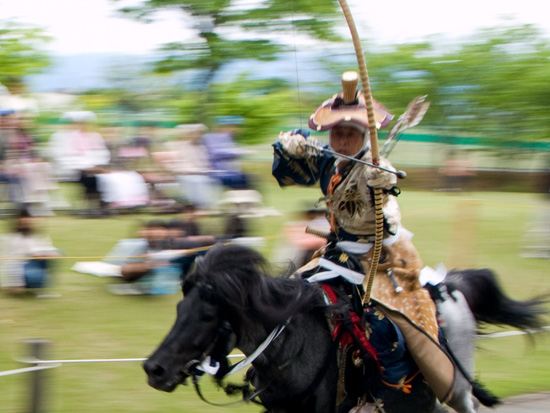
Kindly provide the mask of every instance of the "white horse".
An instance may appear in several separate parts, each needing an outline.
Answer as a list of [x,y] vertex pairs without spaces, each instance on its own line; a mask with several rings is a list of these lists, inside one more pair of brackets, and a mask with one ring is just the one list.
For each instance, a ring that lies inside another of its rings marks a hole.
[[[443,280],[435,286],[426,284],[437,306],[440,326],[446,340],[445,344],[456,365],[453,396],[447,405],[459,413],[476,413],[480,403],[491,408],[500,403],[499,399],[488,391],[479,383],[473,380],[474,368],[475,343],[478,327],[483,323],[498,325],[508,325],[526,331],[543,327],[543,315],[548,313],[542,305],[547,301],[542,296],[524,301],[516,301],[505,295],[494,273],[488,269],[471,269],[450,271]],[[445,406],[437,405],[435,413],[449,412]]]

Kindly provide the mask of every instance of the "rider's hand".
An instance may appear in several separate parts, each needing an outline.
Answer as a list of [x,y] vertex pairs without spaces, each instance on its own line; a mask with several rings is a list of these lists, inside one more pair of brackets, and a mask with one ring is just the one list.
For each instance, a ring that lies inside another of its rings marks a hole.
[[[369,187],[383,189],[390,189],[394,187],[397,183],[397,176],[389,172],[373,167],[368,166],[366,171],[367,175],[367,184]],[[395,171],[395,168],[387,161],[381,159],[380,166]]]
[[296,131],[291,131],[293,132],[280,133],[279,137],[279,141],[287,153],[293,157],[298,158],[303,158],[307,156],[313,156],[317,155],[322,151],[322,147],[316,139],[310,136],[306,137]]

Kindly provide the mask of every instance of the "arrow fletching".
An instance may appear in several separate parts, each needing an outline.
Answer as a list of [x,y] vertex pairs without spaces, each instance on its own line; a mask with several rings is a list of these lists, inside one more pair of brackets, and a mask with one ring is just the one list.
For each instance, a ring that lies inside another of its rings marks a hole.
[[410,102],[405,112],[400,116],[395,124],[389,132],[381,152],[382,155],[387,157],[399,139],[400,135],[407,129],[415,126],[420,123],[430,106],[430,102],[425,101],[427,95],[423,95],[415,98]]

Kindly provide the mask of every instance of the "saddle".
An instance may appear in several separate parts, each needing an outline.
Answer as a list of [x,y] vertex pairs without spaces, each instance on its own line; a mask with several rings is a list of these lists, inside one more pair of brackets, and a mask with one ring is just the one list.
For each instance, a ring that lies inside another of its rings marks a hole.
[[[316,266],[299,273],[302,278],[310,280],[315,279],[321,286],[329,303],[328,320],[334,339],[339,342],[339,364],[340,368],[338,385],[337,406],[349,398],[366,400],[383,399],[386,391],[402,391],[410,394],[412,380],[419,376],[419,370],[406,348],[404,339],[398,327],[380,312],[375,301],[364,307],[362,301],[364,292],[361,280],[355,280],[354,274],[364,275],[361,261],[335,247],[319,259]],[[324,278],[332,274],[333,278]]]

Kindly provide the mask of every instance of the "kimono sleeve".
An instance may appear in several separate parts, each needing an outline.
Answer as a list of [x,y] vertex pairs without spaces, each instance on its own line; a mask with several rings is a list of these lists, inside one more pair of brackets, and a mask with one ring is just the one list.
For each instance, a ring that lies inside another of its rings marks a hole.
[[303,158],[293,158],[284,150],[279,142],[273,143],[274,152],[274,156],[272,168],[272,174],[276,179],[280,187],[295,185],[308,186],[314,185],[320,179],[320,169],[321,157],[310,156]]

